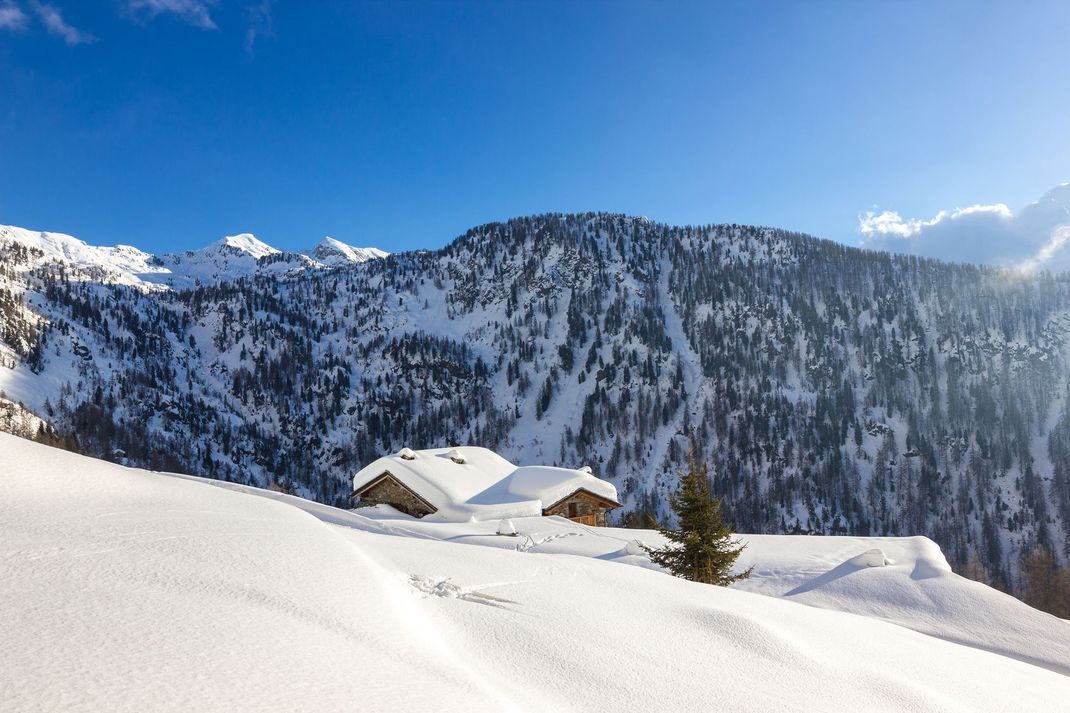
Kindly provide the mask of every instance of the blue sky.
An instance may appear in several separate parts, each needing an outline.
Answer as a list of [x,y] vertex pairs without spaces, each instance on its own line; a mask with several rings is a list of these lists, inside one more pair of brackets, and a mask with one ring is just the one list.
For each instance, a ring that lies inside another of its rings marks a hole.
[[1016,210],[1070,177],[1070,3],[882,2],[627,3],[299,2],[295,0],[0,0],[0,223],[67,232],[97,244],[129,243],[157,252],[199,247],[225,234],[247,231],[280,248],[308,247],[324,235],[392,250],[439,246],[475,224],[536,212],[602,210],[644,215],[671,223],[739,222],[783,226],[858,245],[860,213],[879,208],[926,220],[943,209],[1001,202]]

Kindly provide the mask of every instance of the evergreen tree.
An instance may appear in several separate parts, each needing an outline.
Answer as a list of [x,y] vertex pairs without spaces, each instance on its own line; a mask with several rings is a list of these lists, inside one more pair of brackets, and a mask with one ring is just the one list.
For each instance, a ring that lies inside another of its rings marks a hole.
[[670,502],[679,520],[679,531],[659,525],[658,530],[670,543],[661,549],[647,548],[651,561],[665,568],[675,576],[702,583],[725,586],[749,576],[751,569],[733,575],[730,570],[745,546],[732,539],[732,529],[724,520],[721,499],[712,497],[706,465],[698,460],[693,445],[688,454],[688,471],[681,475],[679,488],[671,496]]

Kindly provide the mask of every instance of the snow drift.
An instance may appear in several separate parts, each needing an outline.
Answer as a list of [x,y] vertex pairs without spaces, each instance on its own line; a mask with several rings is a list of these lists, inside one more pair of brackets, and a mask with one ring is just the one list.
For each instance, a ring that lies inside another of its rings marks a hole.
[[[515,549],[463,546],[414,529],[402,518],[376,519],[265,491],[126,469],[0,434],[0,710],[136,711],[197,710],[664,710],[997,711],[1058,710],[1070,696],[1070,678],[1040,666],[919,633],[894,624],[744,591],[708,587],[594,557],[542,554],[493,533],[496,523],[476,523]],[[800,548],[824,538],[801,538]]]

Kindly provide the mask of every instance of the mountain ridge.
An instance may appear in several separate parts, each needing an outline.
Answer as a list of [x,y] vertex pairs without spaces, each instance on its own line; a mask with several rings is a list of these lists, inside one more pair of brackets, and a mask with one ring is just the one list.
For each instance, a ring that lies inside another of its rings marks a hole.
[[440,249],[402,253],[336,270],[260,270],[246,277],[146,295],[126,285],[101,285],[67,267],[46,269],[15,251],[0,252],[12,297],[4,340],[12,367],[0,386],[93,454],[142,465],[294,490],[322,501],[344,503],[347,477],[384,451],[470,442],[499,449],[515,462],[591,466],[615,483],[632,518],[646,512],[668,518],[666,499],[683,464],[689,434],[697,438],[731,517],[749,531],[875,535],[926,534],[938,542],[957,567],[977,566],[988,580],[1014,587],[1019,555],[1040,543],[1066,558],[1070,481],[1062,453],[1070,452],[1066,369],[1070,324],[1070,283],[1065,275],[1034,275],[852,248],[785,230],[734,225],[676,227],[616,214],[547,214],[475,227]]
[[[199,249],[155,255],[129,245],[95,246],[67,234],[0,225],[0,238],[16,241],[41,251],[44,258],[58,259],[94,273],[98,279],[125,284],[163,285],[173,287],[192,287],[203,282],[232,280],[254,274],[261,267],[281,262],[289,269],[318,269],[385,257],[390,254],[376,248],[357,248],[328,237],[306,252],[280,250],[263,242],[249,232],[225,236]],[[333,257],[318,260],[314,253],[324,244],[324,240],[330,240]]]

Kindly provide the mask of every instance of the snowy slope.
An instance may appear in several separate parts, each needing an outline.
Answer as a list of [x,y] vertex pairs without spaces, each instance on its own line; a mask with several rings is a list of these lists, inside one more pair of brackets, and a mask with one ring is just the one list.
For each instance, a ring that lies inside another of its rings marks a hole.
[[594,558],[459,545],[289,496],[128,469],[0,435],[0,610],[0,711],[295,710],[607,710],[1046,711],[1059,709],[1070,695],[1070,678],[1014,659],[923,635],[889,623],[746,592],[692,584],[649,570]]
[[[755,565],[752,577],[738,586],[742,589],[785,598],[813,606],[830,608],[894,622],[930,635],[1011,656],[1070,675],[1070,623],[1034,609],[1018,599],[953,573],[938,546],[926,537],[890,538],[821,537],[813,538],[756,535],[746,537],[751,544],[740,560],[741,566]],[[872,568],[860,562],[858,556],[872,549],[883,551],[888,566]]]
[[[1070,675],[1070,623],[1030,607],[1011,596],[953,573],[936,544],[924,537],[817,537],[749,534],[739,536],[747,545],[737,564],[740,570],[753,566],[752,577],[736,584],[735,588],[810,605],[884,620],[925,634],[1006,655]],[[398,532],[461,543],[549,554],[571,554],[655,569],[637,543],[660,547],[665,541],[656,531],[588,527],[560,518],[513,518],[519,540],[495,536],[498,523],[442,523],[414,519],[385,506],[355,510]],[[871,568],[859,562],[859,556],[874,549],[882,551],[887,566]]]

